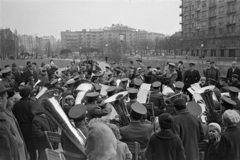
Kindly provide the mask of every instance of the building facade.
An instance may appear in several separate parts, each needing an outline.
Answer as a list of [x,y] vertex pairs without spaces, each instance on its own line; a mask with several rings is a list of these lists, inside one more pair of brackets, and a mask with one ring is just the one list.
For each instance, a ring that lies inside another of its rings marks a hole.
[[240,57],[240,0],[182,0],[182,4],[180,5],[181,11],[180,15],[182,19],[180,23],[182,27],[182,54],[186,54],[198,56],[226,57]]
[[133,46],[135,41],[138,40],[148,39],[153,40],[157,37],[164,37],[164,35],[162,34],[149,32],[145,31],[137,30],[133,28],[119,24],[114,24],[110,27],[108,27],[97,29],[90,29],[88,32],[85,28],[81,31],[75,31],[73,32],[69,30],[61,32],[61,36],[62,48],[64,49],[68,49],[75,52],[80,50],[81,48],[88,47],[92,47],[97,48],[101,50],[106,50],[108,46],[112,41],[117,40],[122,42],[130,48]]

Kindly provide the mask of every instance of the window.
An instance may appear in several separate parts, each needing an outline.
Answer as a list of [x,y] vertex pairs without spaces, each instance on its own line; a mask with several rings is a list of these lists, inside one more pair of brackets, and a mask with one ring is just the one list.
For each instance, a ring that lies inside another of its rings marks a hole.
[[194,5],[192,5],[191,8],[191,10],[194,10]]
[[235,25],[232,25],[227,27],[228,33],[232,33],[235,32],[235,27],[236,29]]
[[224,11],[224,7],[223,6],[219,8],[219,13],[223,13]]
[[219,28],[219,34],[223,34],[224,32],[223,28]]
[[194,14],[193,15],[192,13],[191,18],[194,19]]
[[202,12],[202,17],[206,17],[207,16],[207,12],[205,11]]
[[206,21],[202,22],[202,27],[206,27],[207,25]]
[[207,5],[206,1],[203,1],[202,4],[202,8],[208,7],[207,6]]

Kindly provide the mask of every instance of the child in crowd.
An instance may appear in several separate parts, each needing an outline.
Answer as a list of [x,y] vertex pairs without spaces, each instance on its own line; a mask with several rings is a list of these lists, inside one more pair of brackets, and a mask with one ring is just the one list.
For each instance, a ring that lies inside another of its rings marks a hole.
[[121,138],[119,129],[115,124],[111,124],[111,123],[107,125],[112,129],[112,130],[117,140],[117,146],[116,151],[117,153],[115,157],[110,160],[132,160],[132,156],[131,152],[130,152],[128,147],[126,143],[119,141]]
[[210,123],[208,126],[208,130],[209,140],[206,147],[205,156],[204,160],[217,160],[219,159],[218,155],[215,150],[216,150],[216,147],[220,139],[221,128],[219,124],[215,123]]

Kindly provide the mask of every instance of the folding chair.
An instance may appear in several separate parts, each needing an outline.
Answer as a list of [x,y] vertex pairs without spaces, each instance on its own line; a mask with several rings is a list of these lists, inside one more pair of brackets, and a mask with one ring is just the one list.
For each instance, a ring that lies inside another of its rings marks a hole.
[[54,142],[59,144],[60,142],[61,144],[61,135],[59,133],[55,132],[45,131],[45,134],[48,142],[49,148],[51,148],[53,151],[54,149],[52,145],[53,142],[54,144]]
[[138,160],[140,158],[139,155],[139,154],[144,152],[144,149],[140,149],[140,144],[137,142],[125,142],[128,146],[129,149],[133,156],[133,160]]
[[59,152],[46,148],[45,151],[47,158],[47,160],[66,160],[63,154]]

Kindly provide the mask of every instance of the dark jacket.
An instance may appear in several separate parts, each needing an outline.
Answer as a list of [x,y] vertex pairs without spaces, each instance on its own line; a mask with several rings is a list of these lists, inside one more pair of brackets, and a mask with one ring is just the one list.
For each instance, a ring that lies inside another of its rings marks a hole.
[[237,81],[233,82],[230,83],[229,86],[238,87],[236,88],[240,89],[240,83],[238,79]]
[[[68,138],[66,134],[65,135],[63,131],[62,133],[61,138],[61,143],[63,150],[64,155],[66,159],[67,160],[73,157],[74,157],[73,154],[74,156],[75,154],[75,159],[79,158],[80,159],[81,157],[81,160],[83,159],[87,159],[86,155],[79,150],[72,141]],[[76,128],[80,129],[84,135],[86,137],[88,133],[88,130],[84,123],[85,122],[79,122],[75,123]]]
[[199,160],[199,143],[204,137],[202,126],[199,120],[194,116],[186,109],[187,110],[181,110],[174,118],[174,125],[173,129],[174,133],[179,135],[182,141],[185,151],[186,156],[186,160]]
[[44,149],[49,148],[48,142],[46,137],[44,131],[48,131],[55,132],[57,131],[57,127],[54,124],[46,115],[40,114],[39,115],[35,115],[35,116],[32,123],[32,129],[33,137],[35,145],[35,148],[38,150],[46,150]]
[[126,107],[128,111],[129,114],[131,110],[131,106],[132,104],[137,102],[137,100],[132,101],[131,99],[130,101],[126,103]]
[[230,68],[228,69],[226,77],[231,80],[233,74],[237,74],[239,77],[239,81],[240,79],[240,69],[236,67],[233,73],[232,68]]
[[87,115],[90,119],[95,118],[102,118],[100,117],[108,115],[111,111],[111,109],[107,107],[106,108],[102,108],[99,106],[95,104],[88,104],[86,105],[87,107],[88,115]]
[[156,106],[160,109],[164,109],[165,107],[164,98],[163,100],[163,95],[159,93],[161,92],[155,90],[151,92],[150,93],[150,98],[149,102],[153,102],[154,104],[154,106]]
[[32,73],[28,68],[23,74],[24,80],[26,84],[29,77],[30,78],[32,75],[34,79],[35,84],[38,80],[38,75],[36,71],[34,70],[32,70]]
[[122,137],[121,141],[126,142],[135,142],[135,141],[139,143],[142,149],[146,148],[148,142],[152,132],[152,125],[148,124],[141,124],[141,122],[130,122],[130,124],[126,126],[120,128],[120,133]]
[[152,135],[149,142],[145,153],[145,158],[146,156],[147,160],[185,160],[186,158],[185,153],[181,139],[177,136],[178,135],[173,134],[171,130],[161,130],[161,131]]
[[219,159],[217,160],[239,160],[240,158],[240,128],[236,126],[234,126],[226,129],[224,133],[222,135],[219,144],[217,145],[216,152],[218,153],[219,157]]
[[211,68],[211,67],[207,69],[206,68],[205,76],[207,80],[207,82],[209,78],[213,79],[217,81],[219,81],[220,76],[220,72],[218,68],[217,67]]
[[204,160],[219,160],[219,157],[217,152],[216,151],[216,147],[218,143],[215,141],[210,140],[207,144],[206,147],[205,153],[204,157],[205,156]]
[[6,121],[2,116],[0,113],[0,159],[3,160],[17,160],[21,159],[19,157],[18,148],[16,143],[13,137],[13,133],[11,131],[11,125],[8,123]]
[[192,70],[187,70],[184,75],[183,82],[184,80],[185,86],[183,86],[187,88],[191,86],[189,85],[199,82],[200,78],[200,76],[199,71],[195,70],[191,71]]
[[22,73],[16,70],[16,71],[13,72],[13,76],[14,74],[16,84],[15,85],[16,89],[17,89],[19,85],[23,82],[24,82],[24,79]]

